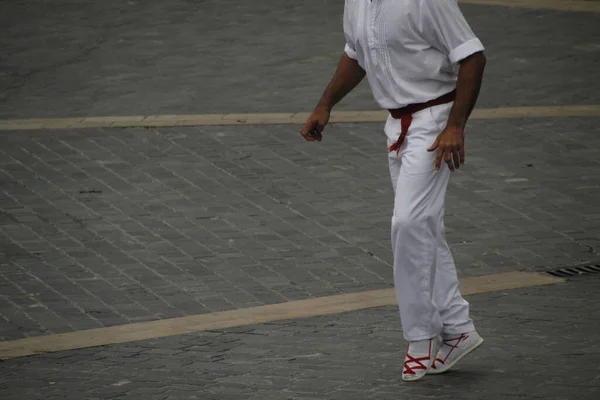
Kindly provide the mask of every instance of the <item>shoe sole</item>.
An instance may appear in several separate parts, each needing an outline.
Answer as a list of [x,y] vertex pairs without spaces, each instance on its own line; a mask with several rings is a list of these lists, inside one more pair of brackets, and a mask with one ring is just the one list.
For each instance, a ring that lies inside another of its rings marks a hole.
[[444,369],[440,370],[436,369],[436,370],[429,369],[427,373],[429,375],[443,374],[443,373],[447,372],[466,356],[468,355],[478,348],[484,343],[484,339],[480,338],[478,342],[460,356],[452,363],[445,367]]
[[408,382],[414,382],[419,380],[423,378],[423,377],[428,374],[426,373],[422,375],[414,378],[413,379],[411,374],[411,378],[405,378],[403,375],[402,379],[403,381]]

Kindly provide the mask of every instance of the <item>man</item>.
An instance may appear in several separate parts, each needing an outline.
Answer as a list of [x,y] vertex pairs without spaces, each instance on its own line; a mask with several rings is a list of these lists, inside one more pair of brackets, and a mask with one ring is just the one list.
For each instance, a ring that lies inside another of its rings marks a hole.
[[394,265],[394,279],[404,337],[408,342],[402,377],[406,381],[416,381],[428,373],[444,373],[458,361],[483,343],[469,316],[469,305],[461,296],[454,262],[445,239],[443,218],[445,195],[451,172],[465,163],[464,129],[479,93],[485,64],[484,48],[465,20],[455,0],[345,0],[344,16],[345,50],[332,80],[300,133],[308,141],[321,141],[324,127],[328,123],[333,106],[361,82],[366,74],[375,99],[381,107],[391,111],[384,129],[387,136],[389,166],[395,195],[391,231]]

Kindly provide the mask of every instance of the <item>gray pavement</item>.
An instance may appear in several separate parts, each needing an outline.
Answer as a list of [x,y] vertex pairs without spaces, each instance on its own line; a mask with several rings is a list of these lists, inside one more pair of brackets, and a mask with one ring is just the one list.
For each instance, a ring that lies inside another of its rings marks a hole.
[[[0,7],[0,118],[56,116],[166,114],[173,113],[282,112],[309,111],[314,105],[330,77],[344,45],[341,27],[342,1],[304,0],[205,0],[201,2],[170,0],[79,2],[56,0],[50,3],[40,0],[3,0]],[[482,107],[526,105],[591,104],[600,102],[597,86],[588,80],[600,70],[597,14],[575,13],[462,4],[461,8],[486,46],[489,61],[484,89],[480,103]],[[344,109],[376,109],[367,85],[363,85],[339,107]]]
[[[349,292],[391,287],[389,225],[392,197],[380,124],[342,124],[329,127],[322,145],[302,143],[296,126],[248,126],[0,132],[0,341],[262,305]],[[593,399],[599,384],[597,289],[599,277],[590,276],[552,287],[473,296],[475,315],[488,344],[455,373],[408,386],[399,381],[402,342],[395,309],[387,308],[18,359],[0,363],[0,399],[107,399],[196,398],[316,399],[417,398],[480,399],[530,398]],[[329,78],[343,44],[339,24],[342,5],[323,1],[84,2],[6,1],[0,2],[0,114],[2,118],[220,112],[293,112],[310,110]],[[473,121],[468,129],[467,166],[452,178],[447,209],[448,238],[463,277],[517,270],[542,271],[600,260],[599,118],[554,118],[546,119]],[[597,14],[574,13],[464,5],[465,14],[488,48],[489,65],[481,107],[600,103],[598,82],[591,79],[598,68]],[[341,109],[375,109],[365,84],[342,105]]]
[[1,364],[0,394],[4,400],[40,399],[114,399],[181,400],[185,399],[222,400],[252,399],[261,400],[348,400],[385,399],[502,400],[509,399],[594,400],[600,393],[600,355],[597,344],[600,339],[600,311],[593,300],[600,289],[600,275],[552,286],[470,296],[478,329],[487,342],[447,374],[427,377],[418,382],[406,384],[400,380],[403,346],[397,320],[397,311],[393,307],[353,312],[338,315],[266,324],[38,356],[6,361]]
[[[97,130],[0,133],[2,161],[3,205],[0,233],[2,237],[2,310],[10,319],[1,323],[0,336],[7,339],[224,310],[392,286],[389,216],[392,197],[380,124],[331,125],[324,142],[318,146],[300,141],[296,126],[201,127],[152,130]],[[598,173],[598,118],[518,121],[476,121],[470,127],[468,165],[452,179],[447,212],[448,238],[463,276],[480,275],[515,270],[540,271],[599,260],[600,177]]]

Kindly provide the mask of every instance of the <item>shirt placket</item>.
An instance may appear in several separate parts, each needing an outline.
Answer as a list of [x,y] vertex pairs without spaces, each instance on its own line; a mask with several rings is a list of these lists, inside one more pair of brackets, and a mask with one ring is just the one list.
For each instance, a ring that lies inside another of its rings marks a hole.
[[378,12],[381,5],[381,0],[369,0],[368,6],[367,19],[367,40],[370,57],[374,66],[378,66],[379,62],[377,53],[380,45],[379,40],[377,36],[378,27],[377,26]]

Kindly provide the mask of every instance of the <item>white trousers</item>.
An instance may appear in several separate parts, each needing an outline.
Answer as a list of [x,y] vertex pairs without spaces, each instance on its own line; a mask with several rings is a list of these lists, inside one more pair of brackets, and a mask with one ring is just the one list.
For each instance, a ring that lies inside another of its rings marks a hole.
[[[445,197],[451,172],[443,162],[439,172],[434,169],[435,153],[427,151],[446,124],[452,103],[429,108],[416,113],[400,151],[389,153],[389,168],[395,195],[391,231],[391,236],[394,259],[394,283],[399,306],[401,323],[405,339],[411,341],[430,339],[442,333],[459,334],[471,331],[474,327],[469,315],[469,304],[462,298],[453,258],[445,239],[444,222]],[[396,141],[401,130],[400,121],[389,116],[385,128],[389,146]]]

